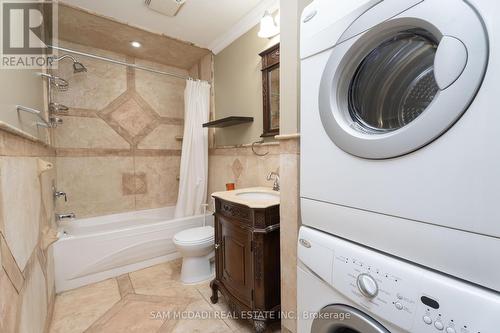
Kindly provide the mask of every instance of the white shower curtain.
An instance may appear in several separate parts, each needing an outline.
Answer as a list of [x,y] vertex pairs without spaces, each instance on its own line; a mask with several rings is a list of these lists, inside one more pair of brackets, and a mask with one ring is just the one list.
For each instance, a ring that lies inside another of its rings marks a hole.
[[208,129],[202,127],[202,124],[208,122],[209,116],[210,94],[210,85],[205,81],[201,81],[187,80],[184,96],[185,107],[184,126],[182,149],[178,198],[175,213],[176,218],[195,215],[201,213],[201,205],[206,202],[207,190],[208,166]]

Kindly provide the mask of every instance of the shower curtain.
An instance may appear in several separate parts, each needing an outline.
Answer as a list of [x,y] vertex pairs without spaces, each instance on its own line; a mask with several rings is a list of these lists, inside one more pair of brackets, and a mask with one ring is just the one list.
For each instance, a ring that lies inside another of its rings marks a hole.
[[195,215],[201,213],[201,205],[206,202],[207,190],[208,168],[208,129],[201,127],[203,123],[208,122],[209,116],[210,90],[210,83],[203,81],[187,80],[184,96],[185,105],[184,128],[181,159],[179,188],[178,197],[175,213],[176,218]]

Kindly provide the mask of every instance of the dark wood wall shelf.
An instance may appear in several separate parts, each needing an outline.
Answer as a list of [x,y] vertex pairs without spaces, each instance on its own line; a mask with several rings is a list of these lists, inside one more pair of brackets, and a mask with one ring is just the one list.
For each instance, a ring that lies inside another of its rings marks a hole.
[[220,119],[208,122],[204,124],[203,123],[203,127],[208,127],[219,128],[237,125],[245,123],[253,122],[253,117],[231,116]]

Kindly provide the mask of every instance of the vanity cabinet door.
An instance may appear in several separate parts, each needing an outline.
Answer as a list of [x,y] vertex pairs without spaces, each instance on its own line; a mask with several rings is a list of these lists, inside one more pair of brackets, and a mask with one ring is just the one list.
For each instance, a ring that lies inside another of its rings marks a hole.
[[228,291],[240,301],[250,307],[252,303],[253,275],[252,264],[253,259],[251,246],[252,244],[252,233],[238,225],[241,222],[220,216],[218,216],[218,222],[220,241],[220,252],[219,263],[221,263],[220,271],[218,273],[224,285]]

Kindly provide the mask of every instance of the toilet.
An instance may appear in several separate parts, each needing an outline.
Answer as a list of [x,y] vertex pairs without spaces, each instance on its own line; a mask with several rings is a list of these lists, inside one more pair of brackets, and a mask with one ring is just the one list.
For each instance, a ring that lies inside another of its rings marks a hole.
[[214,228],[211,226],[203,226],[184,230],[174,235],[173,241],[176,248],[183,258],[181,273],[181,279],[183,283],[188,284],[198,283],[206,280],[212,277],[213,273],[211,265],[211,260],[214,256]]

